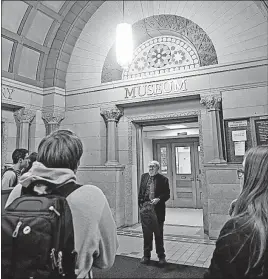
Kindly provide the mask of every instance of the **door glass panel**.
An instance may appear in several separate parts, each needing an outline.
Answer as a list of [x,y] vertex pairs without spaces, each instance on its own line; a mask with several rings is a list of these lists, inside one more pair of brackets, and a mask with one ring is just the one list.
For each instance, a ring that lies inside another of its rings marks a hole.
[[165,147],[161,147],[160,150],[160,161],[161,173],[166,174],[167,174],[168,169],[167,162],[167,148]]
[[190,147],[175,147],[176,165],[176,174],[191,174],[191,160]]

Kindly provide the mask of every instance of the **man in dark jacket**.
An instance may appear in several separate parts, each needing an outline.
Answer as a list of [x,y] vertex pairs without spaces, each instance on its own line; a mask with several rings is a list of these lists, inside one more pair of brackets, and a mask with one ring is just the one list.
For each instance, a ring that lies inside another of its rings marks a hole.
[[138,203],[140,208],[142,228],[143,232],[144,244],[144,255],[140,263],[149,264],[151,255],[153,238],[153,233],[155,236],[155,240],[156,252],[159,258],[159,264],[162,265],[166,264],[164,247],[163,238],[163,230],[165,218],[165,202],[170,198],[170,194],[169,183],[168,178],[158,173],[160,167],[159,162],[155,161],[151,161],[149,165],[149,172],[142,175],[141,178],[139,194],[138,199]]

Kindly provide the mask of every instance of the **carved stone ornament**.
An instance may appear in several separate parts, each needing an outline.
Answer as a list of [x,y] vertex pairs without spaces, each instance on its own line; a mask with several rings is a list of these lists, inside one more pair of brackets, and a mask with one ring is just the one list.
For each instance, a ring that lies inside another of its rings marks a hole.
[[200,103],[205,106],[208,110],[220,110],[221,108],[221,104],[222,98],[221,96],[213,95],[208,95],[210,96],[205,96],[201,97]]
[[60,123],[65,117],[64,112],[43,112],[42,115],[42,119],[44,120],[45,124],[60,124]]
[[14,112],[14,115],[16,122],[22,123],[20,122],[26,122],[31,123],[34,118],[36,114],[36,111],[26,108],[22,108]]
[[121,117],[123,116],[123,112],[117,108],[112,108],[110,109],[105,109],[101,110],[100,114],[101,114],[105,121],[106,122],[113,121],[118,122]]
[[123,73],[123,69],[119,65],[114,57],[115,44],[110,50],[105,60],[102,71],[101,82],[104,83],[124,79],[139,78],[143,76],[147,77],[155,76],[166,73],[177,73],[182,71],[210,65],[218,64],[217,54],[212,41],[203,29],[194,22],[186,18],[180,16],[167,14],[160,14],[151,16],[143,19],[133,24],[132,29],[135,36],[133,59],[129,69]]

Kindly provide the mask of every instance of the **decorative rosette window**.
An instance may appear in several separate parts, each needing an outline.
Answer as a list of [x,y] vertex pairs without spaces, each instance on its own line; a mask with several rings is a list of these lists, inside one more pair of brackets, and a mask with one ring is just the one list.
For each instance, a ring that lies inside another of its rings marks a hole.
[[162,36],[160,37],[155,37],[151,39],[146,41],[137,48],[134,52],[134,57],[132,62],[128,69],[123,71],[123,79],[137,78],[142,77],[148,77],[166,73],[170,73],[174,72],[187,70],[196,68],[200,67],[200,62],[199,57],[196,50],[193,45],[192,45],[184,39],[172,36]]

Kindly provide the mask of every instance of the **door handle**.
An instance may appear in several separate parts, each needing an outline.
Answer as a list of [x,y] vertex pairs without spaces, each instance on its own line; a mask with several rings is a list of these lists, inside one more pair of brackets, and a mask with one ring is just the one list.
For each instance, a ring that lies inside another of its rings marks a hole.
[[189,180],[194,181],[194,178],[193,177]]

